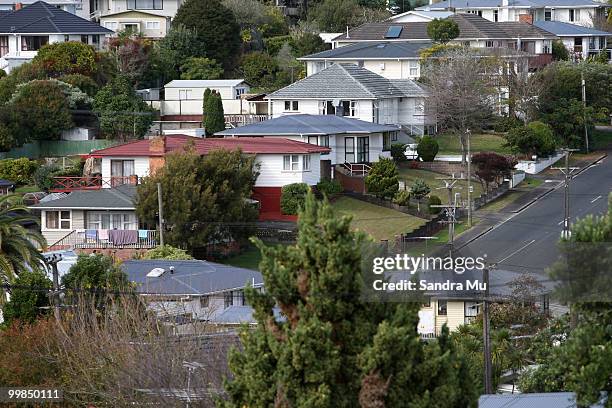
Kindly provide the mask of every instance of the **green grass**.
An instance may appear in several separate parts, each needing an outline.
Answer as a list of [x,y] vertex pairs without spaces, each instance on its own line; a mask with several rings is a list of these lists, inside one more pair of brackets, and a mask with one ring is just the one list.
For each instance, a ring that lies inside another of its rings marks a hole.
[[250,247],[241,253],[237,255],[224,259],[220,260],[220,263],[248,269],[258,270],[259,269],[258,265],[261,260],[261,255],[259,250],[255,247]]
[[353,228],[367,233],[372,236],[375,240],[393,240],[395,236],[403,233],[407,233],[417,228],[426,222],[426,220],[390,209],[347,197],[341,197],[332,204],[334,208],[340,215],[350,215],[353,217],[352,224]]
[[535,188],[539,186],[544,182],[543,180],[529,177],[526,177],[524,181],[520,183],[518,187],[521,188],[529,188],[527,189]]
[[590,136],[591,146],[592,150],[600,150],[610,148],[612,145],[612,132],[603,131],[599,130],[594,130]]
[[[432,171],[415,169],[401,168],[399,170],[399,176],[400,180],[404,180],[408,189],[416,179],[420,178],[424,180],[432,190],[429,194],[439,196],[443,204],[448,204],[448,194],[446,189],[436,189],[439,187],[445,186],[443,180],[439,180],[440,177],[444,177],[444,175]],[[460,193],[462,199],[467,199],[467,180],[456,181],[454,192]],[[473,191],[472,197],[475,198],[480,196],[483,192],[481,184],[478,182],[472,181]],[[456,187],[461,187],[460,189]]]
[[25,185],[27,186],[22,186],[15,189],[15,192],[21,194],[22,194],[41,191],[39,190],[41,189],[34,185]]
[[[470,145],[472,152],[492,151],[502,154],[510,154],[511,152],[509,148],[503,146],[506,141],[503,136],[490,134],[475,134],[471,136],[471,141]],[[435,137],[435,138],[439,145],[439,150],[438,154],[461,154],[462,152],[461,145],[458,137],[453,135],[443,134]]]
[[500,211],[523,195],[526,192],[514,191],[510,191],[493,201],[488,203],[484,206],[479,209],[478,208],[478,212],[489,213],[499,212]]
[[[432,236],[434,239],[419,241],[408,244],[407,252],[413,256],[417,256],[423,254],[428,254],[441,247],[447,244],[449,235],[448,232],[448,226],[446,226],[441,230]],[[468,230],[467,220],[463,219],[460,223],[455,224],[455,238],[460,234]],[[473,218],[472,223],[474,227],[479,221],[477,218]]]

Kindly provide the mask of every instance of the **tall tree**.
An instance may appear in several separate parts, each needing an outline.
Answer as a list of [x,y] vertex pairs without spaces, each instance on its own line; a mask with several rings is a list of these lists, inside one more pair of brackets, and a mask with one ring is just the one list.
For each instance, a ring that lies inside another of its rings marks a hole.
[[152,49],[151,43],[139,35],[135,34],[130,31],[125,31],[114,37],[109,40],[109,49],[116,61],[117,67],[117,72],[130,80],[133,84],[137,85],[140,81],[143,74],[147,69],[150,60],[150,56]]
[[448,19],[435,19],[431,21],[427,24],[427,34],[433,41],[444,44],[459,36],[460,30],[458,24],[454,20]]
[[205,109],[204,127],[207,136],[211,136],[225,129],[225,119],[221,95],[213,90],[206,100]]
[[240,28],[236,21],[233,13],[218,0],[186,0],[179,9],[173,21],[174,25],[182,25],[185,27],[196,31],[198,40],[204,47],[206,57],[213,59],[222,64],[225,69],[229,70],[234,67],[240,48],[241,41],[240,34]]
[[[463,362],[447,339],[447,332],[443,332],[439,341],[422,342],[416,332],[418,303],[394,303],[368,302],[361,295],[365,285],[361,269],[366,261],[362,254],[368,251],[364,235],[351,230],[349,217],[337,217],[328,202],[318,203],[310,192],[298,221],[299,232],[296,245],[269,247],[255,240],[262,253],[261,272],[264,279],[265,292],[247,289],[247,299],[254,309],[254,316],[258,324],[252,329],[244,329],[240,335],[244,349],[229,356],[233,379],[225,384],[229,399],[221,402],[224,407],[265,406],[288,407],[401,407],[466,407],[474,404],[475,396],[471,378]],[[284,317],[278,319],[275,304]]]

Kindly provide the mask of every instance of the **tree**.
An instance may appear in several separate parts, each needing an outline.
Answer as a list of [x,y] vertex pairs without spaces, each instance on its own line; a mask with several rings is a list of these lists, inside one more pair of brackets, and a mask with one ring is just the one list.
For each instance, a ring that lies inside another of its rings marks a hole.
[[51,77],[57,77],[66,75],[77,74],[93,77],[97,72],[97,56],[94,48],[81,42],[71,41],[67,42],[58,42],[45,45],[39,49],[31,63],[38,65]]
[[13,285],[16,287],[11,290],[10,300],[3,306],[2,310],[5,321],[9,324],[13,321],[17,320],[23,323],[32,323],[40,316],[44,314],[43,308],[49,306],[49,293],[44,289],[51,289],[52,283],[43,272],[36,270],[32,271],[24,271],[14,280]]
[[93,109],[99,117],[100,128],[105,133],[107,138],[112,139],[126,140],[130,138],[138,139],[143,137],[149,129],[153,121],[154,115],[154,110],[136,94],[128,78],[121,76],[117,76],[108,84],[101,89],[95,96],[93,104]]
[[382,199],[392,199],[399,188],[398,179],[398,171],[393,159],[380,157],[377,162],[373,163],[371,169],[365,178],[365,185],[368,192]]
[[249,223],[257,219],[258,210],[246,200],[251,196],[252,188],[257,177],[254,157],[242,155],[240,151],[215,150],[203,157],[188,147],[186,151],[168,155],[164,166],[138,186],[136,208],[139,219],[147,225],[155,225],[157,220],[157,182],[161,183],[164,204],[165,230],[164,237],[167,244],[186,248],[190,252],[195,248],[203,248],[213,241],[232,240],[242,241],[249,229],[240,227],[239,223]]
[[356,0],[324,0],[309,10],[309,18],[315,20],[318,24],[319,29],[323,32],[345,32],[347,26],[351,27],[359,24],[360,20],[359,14],[360,8]]
[[181,6],[173,20],[173,25],[182,25],[186,28],[196,30],[198,42],[204,46],[206,57],[213,59],[222,64],[225,69],[229,70],[234,67],[236,54],[238,55],[241,42],[240,35],[240,29],[231,10],[224,6],[217,0],[186,0]]
[[143,255],[142,259],[148,259],[153,260],[157,259],[176,260],[190,260],[195,259],[188,254],[185,250],[168,245],[162,245],[149,250]]
[[190,57],[180,66],[181,74],[181,79],[188,80],[213,80],[222,78],[224,72],[223,67],[214,60],[202,57]]
[[140,82],[141,78],[147,69],[152,48],[151,44],[141,36],[128,31],[118,33],[120,35],[113,37],[109,40],[109,49],[116,61],[117,65],[117,72],[124,77],[129,79],[131,83],[136,85]]
[[493,113],[495,96],[497,92],[493,76],[485,74],[497,66],[498,60],[479,56],[469,49],[460,48],[446,49],[437,58],[430,58],[422,62],[422,79],[428,86],[429,96],[426,100],[426,113],[437,122],[441,131],[448,131],[458,137],[462,147],[462,163],[466,164],[468,130],[483,129]]
[[213,90],[206,100],[204,123],[205,132],[207,136],[211,136],[218,132],[225,130],[225,120],[221,95]]
[[[365,254],[370,252],[363,234],[351,230],[350,217],[338,217],[328,202],[318,203],[310,192],[299,216],[297,244],[289,246],[267,247],[259,240],[254,241],[262,253],[261,271],[266,291],[262,292],[250,288],[246,290],[247,301],[252,305],[258,325],[241,331],[242,349],[231,353],[229,362],[233,377],[225,385],[228,399],[220,403],[225,408],[250,406],[337,407],[363,407],[404,406],[409,394],[411,407],[466,407],[475,403],[476,395],[467,368],[448,340],[446,329],[438,340],[422,343],[416,331],[419,303],[381,302],[367,302],[360,294],[365,288],[361,266],[367,263]],[[275,318],[279,311],[284,318]]]
[[424,198],[430,193],[431,189],[423,179],[417,178],[413,183],[410,189],[411,196],[417,199],[417,208],[420,212],[420,201]]
[[390,151],[392,158],[397,162],[395,163],[399,163],[407,161],[407,159],[405,153],[407,145],[402,143],[393,143],[391,146],[391,151]]
[[324,42],[320,36],[315,33],[306,32],[298,35],[292,36],[290,43],[293,55],[297,58],[312,54],[323,51],[327,48]]
[[275,59],[265,52],[256,51],[247,54],[243,56],[240,67],[240,71],[248,83],[255,87],[263,89],[272,89],[276,81],[276,76],[280,70]]
[[281,196],[280,207],[283,214],[294,215],[298,214],[300,208],[304,206],[305,199],[307,194],[310,190],[310,187],[305,183],[292,183],[282,187],[281,192]]
[[127,277],[123,271],[118,267],[110,256],[99,254],[82,254],[77,258],[77,262],[70,268],[67,274],[62,277],[62,285],[69,289],[75,290],[88,289],[110,289],[114,290],[125,289],[129,287]]
[[557,146],[557,142],[554,136],[552,129],[545,123],[538,121],[534,121],[525,126],[512,128],[505,137],[507,141],[506,145],[510,147],[513,152],[522,154],[530,157],[534,155],[541,157],[549,156],[555,152]]
[[0,179],[10,180],[19,185],[26,185],[31,183],[33,179],[33,175],[38,167],[38,163],[34,160],[23,157],[22,158],[12,159],[4,159],[0,160]]
[[174,23],[164,38],[155,43],[150,55],[150,63],[149,70],[143,75],[149,78],[149,82],[158,87],[163,86],[166,82],[180,77],[180,65],[189,58],[198,58],[206,56],[205,46],[200,42],[196,31]]
[[67,98],[58,84],[50,80],[34,80],[24,84],[20,85],[9,102],[10,108],[16,112],[19,125],[24,133],[29,134],[29,140],[55,140],[59,139],[61,132],[73,127],[72,119]]
[[59,81],[69,84],[85,93],[90,97],[94,97],[97,92],[98,92],[99,88],[98,84],[91,78],[81,74],[68,74],[70,75],[65,75],[58,78]]
[[502,184],[504,177],[510,177],[514,168],[517,164],[516,160],[493,152],[481,152],[473,155],[471,162],[476,167],[475,174],[477,178],[481,180],[484,190],[488,192],[490,184],[493,183]]
[[445,19],[435,19],[431,21],[427,24],[427,33],[430,38],[435,42],[444,44],[450,41],[459,36],[460,32],[458,24],[453,20],[447,18]]
[[15,92],[16,89],[19,84],[36,79],[46,79],[47,76],[42,67],[31,63],[25,63],[11,70],[11,74],[0,79],[0,103],[5,103],[9,101]]
[[424,135],[421,139],[417,146],[417,151],[418,155],[423,161],[428,162],[433,161],[438,152],[439,148],[437,141],[432,137],[428,135]]
[[558,61],[566,61],[570,59],[569,51],[568,50],[565,46],[561,40],[554,40],[552,43],[552,52],[553,60]]

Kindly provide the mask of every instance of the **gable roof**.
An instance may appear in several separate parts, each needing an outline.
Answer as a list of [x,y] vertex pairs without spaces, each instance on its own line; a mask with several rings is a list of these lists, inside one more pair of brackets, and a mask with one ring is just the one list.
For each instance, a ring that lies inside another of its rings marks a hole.
[[420,57],[419,53],[421,49],[432,47],[432,43],[428,41],[424,42],[417,42],[411,43],[382,41],[380,42],[362,42],[335,48],[335,49],[328,50],[298,58],[300,60],[323,59],[377,59],[416,58]]
[[224,79],[220,80],[173,80],[168,83],[163,87],[168,88],[211,88],[228,87],[232,87],[237,86],[243,83],[246,83],[244,79]]
[[389,131],[396,131],[400,129],[395,126],[377,124],[356,119],[331,115],[318,115],[297,114],[293,115],[286,115],[268,120],[218,132],[216,135],[223,136],[279,136],[312,135],[349,134],[365,134]]
[[37,2],[7,14],[0,15],[0,33],[48,34],[112,34],[112,31],[92,22],[60,9],[54,6],[38,0]]
[[[126,260],[121,264],[121,268],[127,275],[129,280],[136,283],[136,291],[143,294],[150,293],[170,295],[202,295],[243,288],[247,285],[259,286],[263,285],[263,280],[261,275],[258,271],[199,260]],[[164,273],[158,277],[147,277],[148,273],[155,268],[164,269]],[[174,268],[173,273],[170,273],[170,267]]]
[[136,186],[130,185],[122,185],[114,188],[103,188],[99,190],[78,190],[55,200],[46,201],[30,206],[29,208],[45,210],[46,209],[64,209],[87,210],[91,209],[128,210],[135,210],[134,199],[136,196]]
[[585,27],[565,22],[553,21],[537,21],[532,24],[541,29],[551,33],[557,36],[612,36],[612,33],[599,30],[592,28]]
[[555,39],[556,35],[535,25],[527,23],[519,22],[501,22],[497,24],[507,33],[509,37],[513,38],[530,39]]
[[329,67],[315,74],[309,76],[268,95],[267,99],[310,98],[355,99],[371,99],[418,96],[426,94],[416,83],[408,79],[400,80],[406,82],[406,86],[398,87],[390,80],[354,64],[334,64]]
[[[432,4],[418,7],[414,10],[421,11],[428,11],[445,10],[451,7],[458,9],[496,8],[503,7],[503,0],[445,0]],[[596,1],[588,0],[513,0],[509,7],[525,8],[560,7],[574,7],[578,6],[589,7],[609,7],[608,5]]]

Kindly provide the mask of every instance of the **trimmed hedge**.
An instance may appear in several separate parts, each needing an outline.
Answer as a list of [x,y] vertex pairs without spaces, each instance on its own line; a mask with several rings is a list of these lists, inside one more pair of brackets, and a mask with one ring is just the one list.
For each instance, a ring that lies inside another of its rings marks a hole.
[[422,138],[417,147],[417,151],[418,155],[423,161],[428,162],[433,161],[439,150],[438,142],[432,137],[427,135]]
[[0,160],[0,178],[8,180],[20,185],[25,185],[32,182],[34,173],[35,173],[38,167],[38,162],[24,158],[18,158],[16,159],[8,159]]
[[281,201],[280,205],[282,214],[289,215],[296,215],[301,207],[303,207],[306,196],[310,188],[306,183],[294,183],[282,187],[281,194]]

